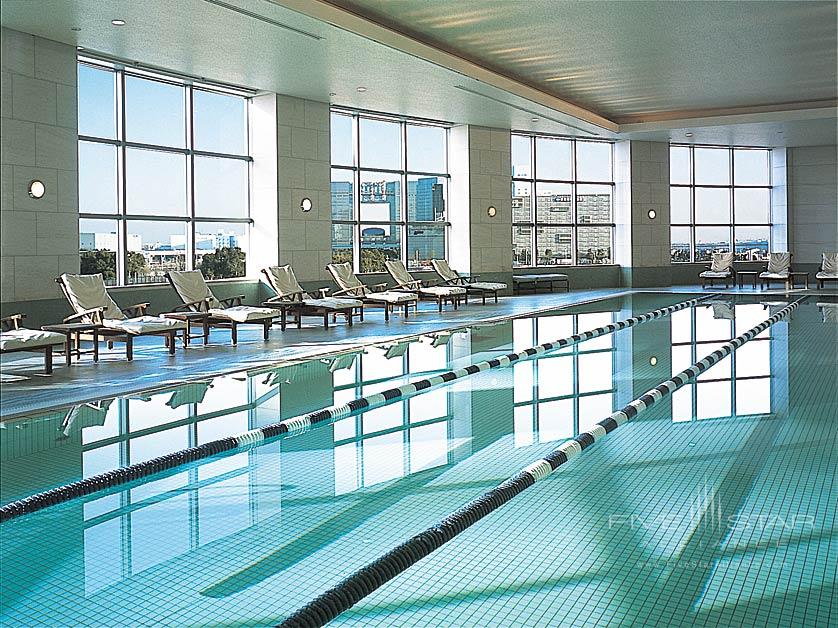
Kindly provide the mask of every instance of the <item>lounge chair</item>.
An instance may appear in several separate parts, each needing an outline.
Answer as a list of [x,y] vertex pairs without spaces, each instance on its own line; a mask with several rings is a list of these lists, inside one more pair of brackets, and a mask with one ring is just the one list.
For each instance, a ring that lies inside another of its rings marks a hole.
[[818,289],[823,289],[825,281],[838,281],[838,252],[824,252],[822,255],[822,261],[820,269],[815,276],[817,281]]
[[822,321],[825,323],[838,323],[838,302],[817,302],[817,306],[822,316]]
[[698,275],[702,282],[702,288],[706,288],[708,283],[712,287],[717,280],[724,280],[726,289],[731,285],[735,285],[735,272],[733,266],[734,253],[730,252],[725,252],[721,253],[713,253],[711,265],[706,267],[707,269]]
[[50,375],[53,371],[53,348],[65,344],[65,336],[59,333],[46,331],[27,329],[22,326],[23,314],[17,313],[0,319],[0,354],[16,352],[37,352],[42,351],[44,355],[44,372]]
[[409,316],[409,309],[411,305],[417,309],[418,299],[417,295],[402,291],[386,290],[386,283],[377,284],[373,286],[365,286],[352,271],[351,262],[328,264],[326,268],[340,288],[336,291],[331,296],[347,296],[351,298],[360,300],[365,304],[383,306],[385,315],[385,321],[389,321],[390,313],[396,306],[403,306],[405,318]]
[[186,324],[182,321],[146,314],[149,303],[142,303],[121,309],[108,294],[102,274],[76,275],[66,273],[55,279],[76,314],[64,319],[64,323],[84,322],[100,325],[98,335],[112,347],[114,342],[124,342],[126,346],[126,356],[129,361],[133,359],[133,338],[141,336],[163,336],[170,354],[174,354],[177,333],[182,330],[184,346],[188,343]]
[[201,313],[205,316],[197,318],[189,317],[189,325],[201,326],[205,343],[210,328],[227,328],[231,330],[231,338],[233,346],[237,344],[238,325],[245,324],[261,325],[263,329],[263,340],[268,341],[269,331],[275,318],[281,317],[281,310],[263,307],[242,306],[245,297],[241,295],[219,300],[213,295],[200,269],[192,271],[168,271],[165,276],[184,303],[173,312]]
[[503,290],[507,288],[507,284],[500,282],[477,282],[478,276],[463,277],[451,269],[447,261],[443,259],[435,259],[430,261],[434,269],[442,280],[441,285],[458,286],[466,289],[467,294],[479,294],[482,298],[483,305],[486,303],[486,294],[493,294],[495,303],[498,303],[498,291]]
[[792,254],[789,252],[778,252],[776,253],[770,253],[768,263],[765,271],[760,273],[759,277],[763,287],[770,287],[771,281],[783,281],[788,289],[790,285],[790,278]]
[[420,299],[424,297],[436,301],[438,305],[438,311],[442,312],[444,302],[450,301],[456,311],[459,301],[466,299],[467,293],[465,288],[454,286],[427,285],[420,280],[416,280],[406,269],[403,262],[396,260],[389,260],[384,262],[387,270],[396,283],[395,289],[417,293]]
[[262,270],[271,288],[276,292],[276,296],[262,304],[266,307],[279,307],[283,309],[290,309],[296,317],[297,327],[301,327],[302,315],[322,317],[324,328],[328,328],[330,314],[336,320],[338,314],[344,315],[349,326],[353,324],[353,316],[358,316],[363,321],[363,302],[356,299],[331,297],[325,296],[326,289],[321,289],[321,298],[314,298],[300,286],[290,265],[274,266]]

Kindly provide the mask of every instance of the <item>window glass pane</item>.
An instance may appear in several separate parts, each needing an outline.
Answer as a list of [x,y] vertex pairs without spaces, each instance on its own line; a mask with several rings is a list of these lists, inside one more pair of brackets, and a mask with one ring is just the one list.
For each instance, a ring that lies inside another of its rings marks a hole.
[[401,259],[401,241],[400,226],[391,224],[367,225],[361,224],[361,249],[360,272],[386,272],[385,261],[390,260]]
[[540,179],[551,179],[570,180],[572,176],[572,154],[570,141],[550,138],[536,138],[536,177]]
[[365,221],[388,221],[395,222],[401,220],[401,176],[396,174],[369,172],[362,172],[360,176],[360,220]]
[[736,382],[736,414],[740,416],[742,415],[767,413],[771,412],[771,402],[770,379],[764,378],[765,379],[744,380]]
[[352,170],[333,169],[331,171],[331,211],[333,220],[350,221],[354,219],[354,174]]
[[447,172],[446,161],[447,152],[446,143],[447,130],[443,127],[429,126],[421,126],[406,124],[407,140],[407,169],[411,171],[439,173]]
[[691,184],[690,169],[690,151],[689,147],[684,147],[674,146],[670,148],[670,183],[675,184]]
[[769,233],[770,227],[736,227],[734,231],[735,239],[735,259],[740,260],[764,260],[768,258],[769,240]]
[[695,190],[695,218],[696,224],[730,224],[731,220],[730,207],[730,192],[729,188],[697,188]]
[[531,211],[532,207],[532,198],[531,200],[532,186],[530,183],[525,183],[517,181],[512,181],[512,219],[513,223],[520,222],[532,222],[533,219]]
[[694,148],[695,170],[695,183],[698,185],[706,184],[713,185],[730,185],[729,159],[730,151],[724,148]]
[[770,191],[766,188],[742,188],[738,189],[734,189],[734,214],[735,222],[741,224],[766,224],[769,222],[770,206]]
[[577,185],[576,189],[577,215],[577,223],[582,224],[599,224],[612,222],[611,199],[612,187],[608,185]]
[[531,144],[531,138],[525,136],[515,135],[511,135],[511,154],[512,176],[527,178],[533,175],[532,167]]
[[232,218],[248,218],[248,162],[241,160],[194,156],[194,190],[195,212],[197,216]]
[[407,229],[407,266],[409,270],[422,270],[431,269],[431,259],[445,259],[445,226],[417,225],[409,225]]
[[80,141],[78,145],[79,157],[79,212],[84,213],[102,213],[117,214],[117,150],[115,146],[106,144],[100,144]]
[[673,226],[671,229],[671,262],[689,262],[691,246],[690,241],[690,227],[677,227]]
[[690,224],[690,188],[684,187],[672,187],[670,190],[670,219],[672,224]]
[[572,239],[570,227],[548,227],[538,227],[536,232],[537,246],[537,256],[536,265],[540,266],[545,265],[567,265],[571,264]]
[[533,228],[530,226],[513,226],[512,230],[513,260],[513,266],[533,266],[532,251],[532,236]]
[[78,64],[78,134],[111,139],[116,139],[115,73],[109,70],[99,69],[83,64]]
[[730,229],[727,227],[696,227],[695,232],[695,258],[695,262],[711,260],[713,252],[730,252]]
[[186,254],[186,222],[129,220],[127,226],[129,243],[133,242],[135,246],[139,246],[139,253],[133,257],[129,255],[127,271],[129,284],[146,283],[165,283],[164,273],[170,270],[185,270]]
[[576,141],[576,179],[580,181],[612,181],[612,163],[611,159],[612,147],[611,143]]
[[[538,394],[540,398],[564,396],[573,394],[573,357],[571,355],[559,357],[538,360]],[[558,336],[557,339],[566,336]]]
[[247,154],[247,101],[244,97],[216,93],[195,89],[193,93],[193,117],[194,149],[207,151],[241,155]]
[[733,153],[734,159],[734,185],[764,185],[766,186],[770,184],[769,166],[769,150],[752,150],[734,149]]
[[447,451],[447,423],[442,422],[411,429],[409,434],[410,446],[410,472],[412,473],[442,465],[447,464],[448,460]]
[[217,279],[246,276],[246,260],[248,248],[248,225],[244,223],[212,223],[195,223],[195,268],[201,270],[207,279]]
[[186,157],[180,154],[138,149],[126,149],[126,213],[152,215],[183,216],[187,214],[186,197]]
[[363,444],[363,469],[365,486],[371,486],[381,482],[404,476],[404,437],[402,433],[397,432],[368,439]]
[[611,227],[579,227],[577,230],[577,264],[583,265],[594,264],[611,264]]
[[445,221],[447,181],[444,177],[434,177],[410,175],[407,178],[407,221]]
[[562,399],[538,404],[538,435],[540,442],[544,442],[572,438],[574,434],[573,399]]
[[361,166],[365,167],[380,168],[395,170],[401,169],[401,138],[400,127],[399,123],[362,118],[359,121],[360,158]]
[[126,139],[129,141],[181,148],[185,146],[185,118],[184,87],[130,76],[125,77],[125,111]]
[[337,263],[352,262],[353,258],[353,232],[354,226],[350,224],[332,224],[332,262]]
[[335,165],[341,165],[354,166],[354,147],[352,125],[352,117],[350,116],[331,113],[330,139],[331,145],[331,163]]
[[540,183],[536,184],[536,219],[537,223],[556,224],[568,224],[572,223],[571,208],[571,185],[560,183]]
[[726,417],[731,415],[731,384],[727,381],[709,382],[701,383],[696,386],[697,407],[696,414],[697,420],[711,418]]
[[79,219],[79,238],[80,274],[90,274],[103,273],[106,285],[117,285],[116,266],[118,243],[118,238],[117,234],[118,224],[117,220],[101,220]]

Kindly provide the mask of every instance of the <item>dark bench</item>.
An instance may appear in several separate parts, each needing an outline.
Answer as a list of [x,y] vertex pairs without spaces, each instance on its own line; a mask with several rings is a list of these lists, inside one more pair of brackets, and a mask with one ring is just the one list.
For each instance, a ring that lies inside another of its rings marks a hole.
[[538,292],[540,286],[544,286],[548,292],[552,292],[556,284],[565,291],[569,291],[569,279],[567,275],[556,273],[550,274],[525,274],[513,275],[513,290],[515,294],[519,294],[526,289],[531,289],[534,293]]

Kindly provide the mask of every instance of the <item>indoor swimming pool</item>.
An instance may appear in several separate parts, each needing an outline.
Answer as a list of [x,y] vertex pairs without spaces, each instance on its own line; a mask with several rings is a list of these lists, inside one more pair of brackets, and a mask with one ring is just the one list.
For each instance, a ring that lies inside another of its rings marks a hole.
[[[88,402],[0,423],[0,503],[5,504],[93,476],[332,407],[694,299],[695,305],[507,365],[499,364],[356,412],[272,438],[13,518],[0,525],[0,623],[5,626],[40,625],[275,625],[376,558],[442,519],[731,340],[769,318],[800,296],[639,293],[539,314],[425,334],[337,354]],[[835,604],[838,393],[838,298],[809,296],[790,314],[533,486],[367,596],[332,623],[371,626],[570,626],[695,625],[827,626],[838,622]]]

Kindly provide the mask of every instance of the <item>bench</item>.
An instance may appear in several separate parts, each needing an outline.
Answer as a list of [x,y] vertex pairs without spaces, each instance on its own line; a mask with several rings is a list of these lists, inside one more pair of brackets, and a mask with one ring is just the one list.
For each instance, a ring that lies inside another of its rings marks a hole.
[[546,286],[546,291],[553,292],[555,283],[566,291],[569,291],[569,280],[568,276],[564,274],[553,273],[551,274],[525,274],[513,275],[513,293],[519,294],[526,289],[531,289],[534,293],[538,292],[540,286]]

